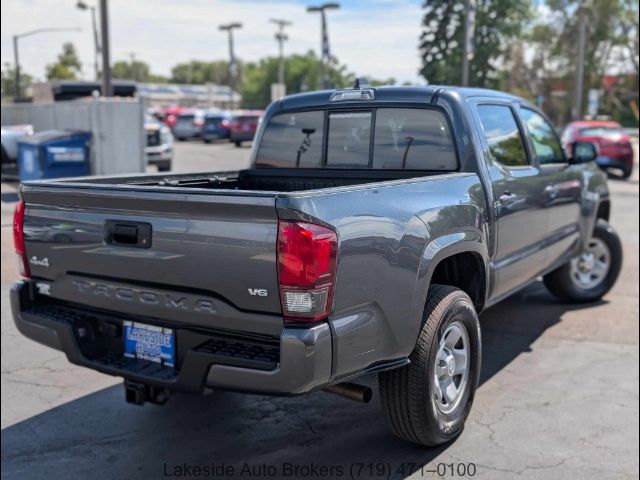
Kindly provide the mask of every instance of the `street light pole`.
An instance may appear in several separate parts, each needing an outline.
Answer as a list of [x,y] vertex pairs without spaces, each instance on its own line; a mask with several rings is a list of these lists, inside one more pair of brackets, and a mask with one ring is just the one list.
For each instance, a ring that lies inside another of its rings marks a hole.
[[226,31],[228,34],[229,56],[230,60],[229,69],[229,77],[230,88],[235,91],[235,86],[238,66],[237,66],[234,48],[233,34],[233,30],[236,29],[242,28],[242,24],[238,22],[235,22],[227,24],[219,25],[219,31]]
[[321,88],[326,88],[327,86],[325,70],[325,64],[331,57],[330,53],[328,35],[326,15],[326,11],[340,8],[340,4],[336,3],[326,3],[318,6],[311,6],[307,8],[307,12],[312,13],[320,13],[321,17],[321,47],[320,70],[320,84]]
[[81,31],[81,29],[75,28],[41,28],[17,34],[12,37],[13,42],[14,58],[15,82],[15,96],[14,101],[18,101],[22,99],[21,90],[20,69],[19,58],[18,39],[42,33],[57,32],[74,32]]
[[14,102],[21,100],[20,79],[20,68],[19,64],[18,41],[18,36],[14,34],[13,39],[14,61],[15,85]]
[[96,15],[96,7],[92,5],[88,5],[85,1],[79,0],[76,5],[78,9],[83,10],[90,10],[91,16],[93,33],[94,41],[94,60],[95,78],[97,82],[99,79],[99,60],[101,52],[101,49],[97,24]]
[[109,29],[108,8],[107,0],[100,0],[100,26],[102,41],[102,95],[105,97],[109,97],[113,96],[113,90],[111,74],[110,57]]
[[293,23],[287,20],[279,19],[271,19],[270,22],[276,24],[278,27],[278,31],[275,35],[276,40],[278,41],[279,49],[279,58],[278,79],[278,83],[282,85],[285,83],[284,72],[284,42],[288,40],[288,36],[284,32],[284,27],[289,26]]

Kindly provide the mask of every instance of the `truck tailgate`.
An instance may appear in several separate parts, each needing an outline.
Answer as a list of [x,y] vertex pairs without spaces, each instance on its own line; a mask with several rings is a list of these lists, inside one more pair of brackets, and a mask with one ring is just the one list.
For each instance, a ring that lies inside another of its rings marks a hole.
[[55,298],[123,313],[144,315],[207,327],[274,335],[279,335],[282,325],[278,288],[276,259],[277,219],[274,195],[223,195],[96,187],[88,188],[31,184],[23,186],[22,195],[26,205],[24,228],[27,256],[32,276],[41,282],[40,292]]

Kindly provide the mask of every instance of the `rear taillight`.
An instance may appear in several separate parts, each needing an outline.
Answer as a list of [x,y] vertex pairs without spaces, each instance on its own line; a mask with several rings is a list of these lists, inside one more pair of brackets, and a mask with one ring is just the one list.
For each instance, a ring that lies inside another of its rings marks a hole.
[[16,258],[18,269],[21,275],[25,277],[30,277],[30,273],[26,255],[26,251],[24,237],[24,223],[25,205],[24,201],[19,201],[14,210],[13,227],[13,235]]
[[337,236],[335,232],[328,228],[310,223],[293,221],[280,221],[278,233],[278,268],[280,296],[285,323],[306,323],[324,320],[329,314],[331,309],[336,276]]

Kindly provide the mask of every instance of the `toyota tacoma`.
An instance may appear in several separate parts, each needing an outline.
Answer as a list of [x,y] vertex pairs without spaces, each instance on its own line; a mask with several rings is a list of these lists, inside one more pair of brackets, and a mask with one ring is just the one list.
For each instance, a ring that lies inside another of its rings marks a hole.
[[621,269],[621,242],[609,223],[610,199],[605,177],[596,165],[597,149],[592,143],[574,142],[565,153],[551,123],[539,109],[521,98],[495,91],[449,87],[373,87],[359,80],[352,89],[297,94],[272,103],[259,126],[248,169],[232,172],[75,178],[22,183],[14,220],[15,251],[24,279],[13,287],[10,300],[17,329],[29,338],[64,352],[71,363],[124,378],[125,397],[130,403],[163,403],[173,391],[200,393],[221,389],[286,396],[324,390],[364,402],[371,398],[371,389],[353,381],[364,374],[377,373],[381,407],[393,433],[408,441],[431,446],[450,441],[460,433],[471,408],[481,369],[481,330],[477,314],[541,277],[550,291],[565,302],[594,302],[610,291]]

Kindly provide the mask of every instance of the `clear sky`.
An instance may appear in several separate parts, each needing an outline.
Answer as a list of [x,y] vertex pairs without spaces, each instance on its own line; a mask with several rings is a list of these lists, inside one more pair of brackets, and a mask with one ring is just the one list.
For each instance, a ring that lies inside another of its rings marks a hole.
[[[205,60],[226,59],[228,55],[226,35],[216,29],[219,24],[232,21],[241,21],[245,27],[236,33],[236,55],[245,62],[277,54],[277,45],[274,38],[275,26],[267,21],[271,18],[284,18],[295,23],[286,30],[289,36],[285,52],[305,52],[311,48],[318,53],[320,42],[320,15],[306,13],[306,6],[314,4],[314,0],[110,0],[112,62],[129,58],[131,54],[150,64],[153,73],[168,75],[173,64],[193,59]],[[423,83],[418,74],[420,63],[417,47],[422,13],[420,0],[342,0],[342,9],[328,12],[329,34],[332,53],[358,76],[369,76],[382,79],[392,77],[398,80]],[[82,74],[87,79],[93,79],[93,44],[90,14],[75,7],[76,0],[1,0],[1,47],[2,63],[13,63],[12,35],[37,28],[52,27],[80,27],[82,32],[48,33],[20,39],[20,63],[23,70],[40,80],[44,77],[46,64],[54,62],[63,42],[72,41],[78,49],[83,65]],[[96,5],[98,0],[86,0]]]

